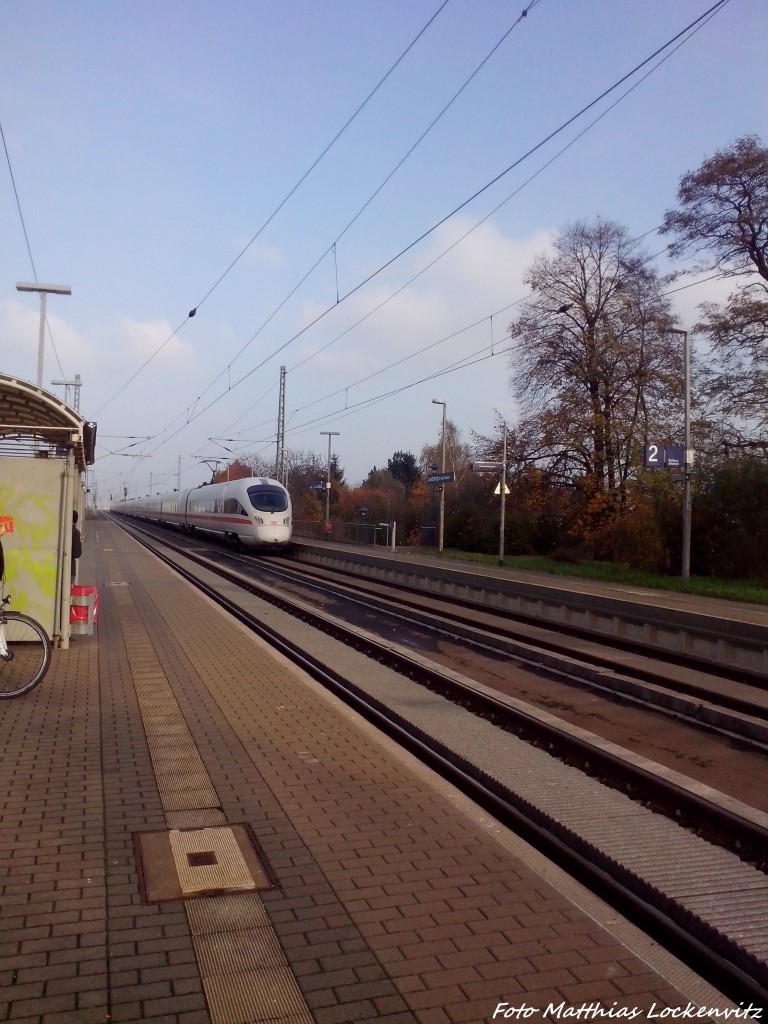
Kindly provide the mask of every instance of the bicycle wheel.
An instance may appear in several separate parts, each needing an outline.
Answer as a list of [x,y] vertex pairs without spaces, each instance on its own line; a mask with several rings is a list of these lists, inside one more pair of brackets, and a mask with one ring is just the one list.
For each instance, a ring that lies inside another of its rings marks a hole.
[[0,699],[7,699],[20,696],[32,690],[44,677],[49,667],[51,659],[51,643],[43,627],[33,619],[16,612],[6,612],[6,623],[0,626],[4,631],[9,655],[7,659],[0,658]]

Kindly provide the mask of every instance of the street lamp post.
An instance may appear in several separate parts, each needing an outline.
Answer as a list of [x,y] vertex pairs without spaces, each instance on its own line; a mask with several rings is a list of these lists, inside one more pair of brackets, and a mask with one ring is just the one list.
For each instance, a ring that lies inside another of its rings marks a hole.
[[684,464],[683,475],[684,485],[683,508],[683,528],[682,579],[687,580],[690,576],[691,527],[691,478],[693,458],[693,453],[691,449],[690,396],[690,356],[689,335],[687,331],[679,328],[668,328],[669,334],[682,336],[684,348]]
[[328,436],[328,452],[327,469],[326,492],[326,501],[325,516],[326,530],[330,521],[330,509],[331,473],[331,440],[333,436],[339,436],[341,432],[321,431],[321,436]]
[[[445,504],[445,484],[441,481],[440,489],[439,527],[438,540],[438,550],[442,552],[444,543],[444,526]],[[446,405],[445,401],[437,400],[432,399],[432,403],[442,406],[442,439],[441,474],[445,474],[446,464]]]
[[500,522],[499,545],[499,554],[498,563],[500,567],[504,567],[505,545],[505,509],[507,488],[506,483],[507,439],[507,425],[505,420],[503,426],[503,445],[502,464],[500,486]]
[[42,389],[46,314],[46,297],[48,293],[64,295],[71,295],[70,286],[35,283],[18,282],[16,286],[18,291],[27,292],[38,292],[40,296],[40,317],[38,351],[37,378],[37,386]]

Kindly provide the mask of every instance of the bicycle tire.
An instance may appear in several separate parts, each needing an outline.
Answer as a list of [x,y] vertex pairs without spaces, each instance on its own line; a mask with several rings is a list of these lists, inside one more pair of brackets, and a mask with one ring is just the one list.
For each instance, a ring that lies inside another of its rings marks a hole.
[[36,620],[20,613],[9,611],[4,614],[5,624],[2,626],[11,657],[7,660],[0,658],[0,699],[9,699],[21,696],[29,692],[40,683],[45,676],[50,666],[52,648],[50,640],[44,629]]

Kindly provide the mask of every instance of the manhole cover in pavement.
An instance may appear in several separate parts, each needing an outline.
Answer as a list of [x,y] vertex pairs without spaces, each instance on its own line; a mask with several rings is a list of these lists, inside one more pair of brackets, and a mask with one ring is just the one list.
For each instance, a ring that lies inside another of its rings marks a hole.
[[272,884],[257,852],[247,826],[237,825],[156,832],[138,833],[134,835],[140,869],[144,901],[148,903],[215,895],[222,893],[243,892],[270,888]]

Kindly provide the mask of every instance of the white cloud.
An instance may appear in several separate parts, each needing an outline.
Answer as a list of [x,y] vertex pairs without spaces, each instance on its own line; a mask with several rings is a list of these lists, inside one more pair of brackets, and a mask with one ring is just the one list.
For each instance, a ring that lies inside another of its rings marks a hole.
[[[306,345],[306,350],[319,347],[338,337],[333,344],[348,351],[370,352],[372,364],[382,365],[390,359],[419,349],[430,343],[504,309],[527,294],[522,278],[533,259],[551,246],[551,234],[542,230],[525,239],[514,239],[503,235],[491,221],[484,223],[451,250],[451,245],[470,229],[472,221],[459,218],[435,231],[427,252],[421,251],[386,272],[383,277],[349,298],[321,329],[326,339],[319,346]],[[300,316],[300,325],[311,324],[324,310],[317,304],[304,304]],[[400,292],[400,287],[434,259],[438,261]],[[505,313],[499,316],[506,328]]]
[[244,259],[247,264],[255,266],[264,266],[272,268],[283,266],[285,261],[283,251],[275,246],[269,246],[259,242],[254,242],[249,245],[247,239],[243,239],[239,244],[239,252],[247,245],[249,246],[244,254]]
[[[434,270],[444,289],[449,288],[452,295],[459,288],[459,294],[490,302],[506,296],[510,302],[522,298],[527,292],[522,279],[535,258],[551,249],[553,237],[550,231],[540,230],[525,238],[514,238],[503,234],[492,220],[487,220],[472,230],[473,222],[467,217],[456,217],[436,231],[431,244],[433,259],[448,249]],[[461,239],[453,248],[449,248],[457,239]]]
[[128,318],[121,318],[108,333],[104,340],[102,352],[109,355],[111,363],[116,360],[130,368],[143,365],[147,360],[151,360],[156,369],[171,368],[175,371],[185,371],[195,368],[197,361],[192,346],[177,335],[172,336],[173,330],[167,320],[145,321],[138,321]]
[[[40,326],[39,310],[35,311],[17,302],[0,303],[0,372],[28,381],[37,381]],[[76,331],[60,318],[47,312],[44,339],[42,387],[49,391],[51,379],[72,379],[72,375],[80,371],[87,356],[87,347]]]
[[[711,274],[703,274],[698,280],[694,278],[689,279],[683,278],[671,286],[673,292],[670,296],[677,323],[683,328],[691,330],[701,316],[700,305],[704,303],[724,303],[730,294],[738,290],[746,281],[732,278],[720,278],[708,280]],[[680,287],[680,291],[673,290]]]
[[[83,376],[91,372],[109,369],[115,372],[132,372],[157,352],[153,362],[159,367],[171,367],[175,370],[195,368],[197,362],[192,346],[173,334],[170,324],[165,320],[141,322],[127,318],[120,319],[112,326],[99,331],[98,337],[83,337],[62,318],[47,313],[45,338],[43,387],[47,387],[51,378],[79,372]],[[39,314],[14,302],[0,303],[0,372],[30,380],[36,378],[39,341]]]

